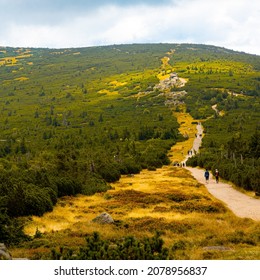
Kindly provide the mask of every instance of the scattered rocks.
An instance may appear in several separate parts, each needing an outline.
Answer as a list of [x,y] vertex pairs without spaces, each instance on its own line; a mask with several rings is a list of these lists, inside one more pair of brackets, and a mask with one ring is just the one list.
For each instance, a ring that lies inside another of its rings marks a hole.
[[94,222],[100,224],[110,224],[114,223],[114,222],[113,218],[107,213],[105,212],[101,214],[92,220]]
[[159,96],[164,96],[166,98],[165,105],[168,106],[184,104],[184,103],[183,99],[186,94],[187,96],[187,92],[185,91],[175,91],[173,92],[164,92],[159,94]]
[[4,243],[0,243],[0,260],[11,260],[12,258],[6,247]]
[[179,78],[177,73],[171,73],[169,77],[170,78],[163,79],[165,80],[160,81],[160,83],[154,87],[154,90],[158,89],[161,90],[165,90],[170,88],[173,87],[179,88],[184,86],[186,84]]

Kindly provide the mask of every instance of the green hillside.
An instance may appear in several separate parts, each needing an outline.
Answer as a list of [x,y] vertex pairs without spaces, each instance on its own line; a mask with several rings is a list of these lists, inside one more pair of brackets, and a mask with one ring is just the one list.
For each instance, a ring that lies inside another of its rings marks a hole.
[[[183,44],[153,44],[149,45],[124,45],[71,49],[20,49],[0,47],[0,210],[0,240],[7,243],[17,242],[24,237],[17,225],[17,217],[42,214],[52,210],[59,197],[80,193],[88,195],[107,190],[111,188],[109,184],[118,180],[122,174],[134,174],[145,168],[152,170],[170,163],[167,154],[171,146],[184,138],[178,132],[179,125],[171,112],[185,110],[195,118],[205,120],[204,125],[206,134],[201,154],[190,160],[190,164],[212,168],[219,167],[221,176],[249,190],[260,191],[259,129],[260,125],[260,57],[212,46]],[[173,86],[166,91],[176,93],[186,91],[179,101],[166,103],[172,99],[156,86],[162,78],[175,72],[187,82],[181,87]],[[217,104],[217,112],[211,108]]]

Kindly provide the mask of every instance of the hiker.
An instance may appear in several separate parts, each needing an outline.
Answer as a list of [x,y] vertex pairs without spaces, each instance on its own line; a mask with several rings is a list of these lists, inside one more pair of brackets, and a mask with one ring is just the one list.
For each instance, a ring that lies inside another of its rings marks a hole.
[[219,172],[217,168],[215,171],[215,175],[216,183],[220,182],[219,181]]
[[209,172],[207,168],[204,174],[205,180],[206,178],[206,183],[208,183],[209,179]]

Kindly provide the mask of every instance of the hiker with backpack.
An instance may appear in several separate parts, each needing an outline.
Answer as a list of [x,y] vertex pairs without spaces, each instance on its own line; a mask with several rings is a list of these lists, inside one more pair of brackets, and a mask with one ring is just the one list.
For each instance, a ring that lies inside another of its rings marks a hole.
[[205,180],[206,178],[206,183],[208,183],[209,179],[209,172],[207,168],[204,174]]

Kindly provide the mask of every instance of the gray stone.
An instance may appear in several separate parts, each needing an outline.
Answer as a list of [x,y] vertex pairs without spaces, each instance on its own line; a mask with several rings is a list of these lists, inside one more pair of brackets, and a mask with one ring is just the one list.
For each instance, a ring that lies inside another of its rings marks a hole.
[[105,212],[101,214],[92,220],[94,222],[100,224],[110,224],[114,223],[114,222],[113,218],[107,213]]

